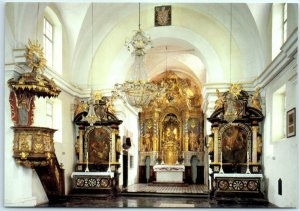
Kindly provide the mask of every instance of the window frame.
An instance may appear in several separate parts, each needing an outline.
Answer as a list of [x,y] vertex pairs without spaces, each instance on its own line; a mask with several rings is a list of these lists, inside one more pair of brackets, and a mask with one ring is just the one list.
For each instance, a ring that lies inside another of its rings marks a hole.
[[[53,37],[54,39],[54,24],[52,24],[44,15],[43,26],[43,42],[44,52],[47,62],[47,66],[53,68],[53,58],[54,42]],[[50,44],[51,52],[51,56],[49,59],[48,54],[48,50],[49,50],[47,46],[46,41],[48,41],[51,45]],[[47,32],[47,25],[51,26],[51,38],[50,38],[48,33]]]

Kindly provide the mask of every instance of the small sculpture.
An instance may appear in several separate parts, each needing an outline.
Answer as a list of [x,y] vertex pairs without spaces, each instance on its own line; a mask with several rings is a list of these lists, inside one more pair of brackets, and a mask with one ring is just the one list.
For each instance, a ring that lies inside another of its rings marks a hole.
[[216,110],[222,108],[224,103],[224,96],[222,96],[218,89],[216,89],[216,93],[218,98],[215,102],[215,106],[214,109]]
[[259,91],[260,89],[258,86],[255,91],[255,94],[252,96],[251,101],[252,107],[257,108],[255,109],[261,110],[260,95]]

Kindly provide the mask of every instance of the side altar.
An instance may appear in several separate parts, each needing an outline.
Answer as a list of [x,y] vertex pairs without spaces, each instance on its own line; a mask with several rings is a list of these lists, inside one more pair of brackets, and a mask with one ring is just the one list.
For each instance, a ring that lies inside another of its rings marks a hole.
[[183,175],[185,170],[185,166],[183,165],[155,165],[153,168],[154,172],[156,172],[156,182],[165,183],[163,182],[170,183],[183,183]]
[[207,143],[210,160],[209,160],[211,188],[211,196],[218,201],[227,200],[234,198],[244,201],[255,200],[265,202],[264,196],[263,183],[263,170],[261,162],[263,141],[262,138],[262,128],[260,124],[264,117],[262,113],[262,109],[260,103],[261,98],[258,87],[252,95],[241,88],[241,84],[232,84],[229,90],[222,94],[216,89],[217,97],[215,104],[215,110],[207,120],[211,122],[211,133],[208,137]]
[[[72,193],[90,193],[113,194],[117,194],[119,191],[119,173],[118,169],[120,166],[119,160],[121,152],[122,146],[119,134],[119,125],[123,122],[114,115],[112,105],[112,99],[103,96],[98,92],[94,92],[90,99],[93,99],[89,102],[76,98],[74,116],[74,121],[78,134],[75,146],[77,157],[77,162],[75,166],[74,171],[71,175],[72,183]],[[88,121],[93,118],[96,121]]]

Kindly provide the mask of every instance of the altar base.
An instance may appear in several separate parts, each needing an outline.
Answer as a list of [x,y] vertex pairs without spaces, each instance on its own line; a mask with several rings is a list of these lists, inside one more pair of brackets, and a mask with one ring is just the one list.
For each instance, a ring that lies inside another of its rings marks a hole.
[[156,173],[156,182],[159,183],[183,183],[183,174],[185,170],[185,167],[182,165],[155,165],[153,168],[153,169]]

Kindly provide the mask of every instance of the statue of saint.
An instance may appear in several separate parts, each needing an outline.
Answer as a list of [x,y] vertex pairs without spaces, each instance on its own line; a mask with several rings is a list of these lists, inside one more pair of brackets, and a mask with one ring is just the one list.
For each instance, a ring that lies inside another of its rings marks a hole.
[[218,89],[216,89],[216,93],[218,98],[217,99],[215,102],[215,106],[214,109],[216,110],[222,108],[224,103],[224,96],[220,93]]
[[263,142],[262,144],[262,139],[261,135],[258,135],[257,138],[257,153],[260,154],[262,153],[262,148]]
[[252,97],[251,99],[251,103],[253,107],[259,110],[261,110],[260,95],[259,91],[260,89],[258,86],[255,91],[255,93]]
[[214,151],[214,144],[213,137],[212,136],[208,136],[208,152],[210,153]]
[[190,145],[191,147],[190,146],[191,151],[197,151],[198,147],[197,136],[193,131],[190,133]]

